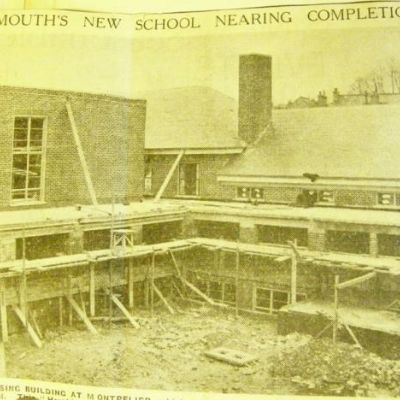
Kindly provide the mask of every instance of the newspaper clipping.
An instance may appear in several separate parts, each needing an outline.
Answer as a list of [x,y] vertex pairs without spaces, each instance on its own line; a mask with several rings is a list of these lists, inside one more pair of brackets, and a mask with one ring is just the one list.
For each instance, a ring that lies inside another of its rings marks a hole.
[[163,400],[265,398],[270,395],[301,396],[400,397],[400,2],[357,2],[352,3],[285,5],[205,11],[150,14],[112,13],[50,9],[0,10],[0,400]]

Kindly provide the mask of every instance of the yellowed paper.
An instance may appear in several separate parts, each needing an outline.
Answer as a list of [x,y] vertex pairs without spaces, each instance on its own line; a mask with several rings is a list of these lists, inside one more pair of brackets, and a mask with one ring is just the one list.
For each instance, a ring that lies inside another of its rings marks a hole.
[[125,400],[316,396],[395,397],[400,395],[399,309],[400,229],[399,131],[400,127],[400,4],[391,1],[319,4],[263,4],[259,2],[204,4],[115,4],[35,0],[5,4],[0,13],[0,334],[0,399],[63,400]]

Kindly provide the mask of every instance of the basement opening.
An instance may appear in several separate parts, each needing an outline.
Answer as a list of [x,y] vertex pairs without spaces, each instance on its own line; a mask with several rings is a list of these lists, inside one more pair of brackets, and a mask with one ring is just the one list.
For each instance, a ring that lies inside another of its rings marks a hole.
[[297,245],[303,247],[307,247],[308,243],[308,230],[305,228],[289,227],[281,226],[261,225],[257,225],[258,242],[288,245],[287,242],[290,241],[297,240]]

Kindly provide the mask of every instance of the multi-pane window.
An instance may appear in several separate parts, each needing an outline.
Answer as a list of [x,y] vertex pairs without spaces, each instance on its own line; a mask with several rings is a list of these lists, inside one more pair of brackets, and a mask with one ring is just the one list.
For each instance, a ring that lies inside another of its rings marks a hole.
[[395,193],[378,193],[377,199],[377,203],[380,205],[387,206],[391,206],[395,205]]
[[13,161],[12,168],[12,201],[22,201],[26,200],[37,201],[41,200],[42,174],[42,166],[44,153],[43,148],[45,119],[40,117],[16,117],[14,121]]
[[334,202],[334,196],[333,191],[322,190],[318,192],[318,202],[329,204],[333,204]]
[[263,200],[264,196],[264,190],[261,188],[242,187],[238,187],[237,190],[237,198],[242,199]]
[[[253,305],[255,310],[267,312],[272,313],[276,312],[284,306],[289,304],[290,300],[290,292],[288,291],[268,288],[255,287],[255,291],[254,296],[255,303]],[[303,293],[297,293],[296,297],[296,301],[302,301],[306,300],[306,295]]]

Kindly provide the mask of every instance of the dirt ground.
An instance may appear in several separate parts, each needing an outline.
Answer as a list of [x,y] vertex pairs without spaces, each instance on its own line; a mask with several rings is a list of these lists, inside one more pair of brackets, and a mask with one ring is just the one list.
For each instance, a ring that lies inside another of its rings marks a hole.
[[[302,345],[309,339],[305,336],[294,334],[284,337],[276,335],[276,322],[267,316],[253,316],[245,315],[235,318],[234,313],[219,309],[196,305],[182,308],[180,314],[172,315],[158,308],[152,318],[147,311],[141,311],[134,315],[139,317],[140,329],[136,329],[125,324],[114,324],[111,328],[106,324],[96,324],[100,334],[94,335],[86,331],[78,323],[73,327],[47,332],[43,349],[34,348],[24,334],[13,335],[6,347],[7,374],[11,377],[89,385],[164,390],[189,391],[201,391],[276,394],[296,394],[295,386],[288,380],[273,378],[270,373],[270,361],[278,352]],[[242,351],[258,356],[258,360],[247,366],[238,367],[208,358],[204,355],[204,351],[221,346]]]

